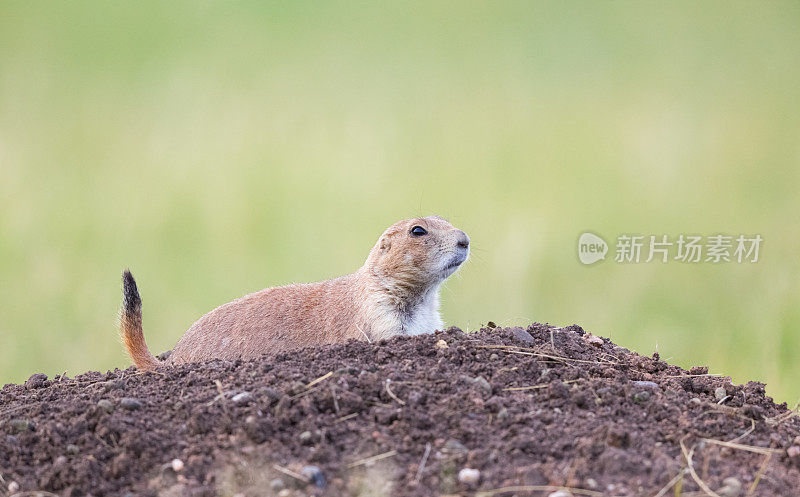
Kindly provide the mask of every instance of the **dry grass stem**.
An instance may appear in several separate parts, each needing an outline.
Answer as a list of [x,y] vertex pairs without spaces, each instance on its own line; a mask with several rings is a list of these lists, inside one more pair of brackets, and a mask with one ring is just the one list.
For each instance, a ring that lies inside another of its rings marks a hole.
[[754,480],[747,493],[747,497],[751,497],[755,492],[756,488],[760,481],[766,470],[766,466],[771,458],[771,454],[767,454],[760,466],[759,470],[754,479]]
[[277,464],[273,464],[273,468],[278,471],[291,477],[309,484],[310,479],[301,474],[281,466]]
[[[505,391],[521,391],[539,389],[545,388],[551,385],[549,383],[544,383],[546,384],[541,384],[529,386],[513,387],[508,387],[501,390]],[[562,383],[569,384],[574,383],[580,380],[577,379],[573,380],[566,380]]]
[[567,491],[575,495],[579,495],[591,497],[603,497],[604,493],[595,491],[561,486],[539,485],[532,485],[530,486],[511,486],[488,490],[475,493],[475,497],[491,497],[505,493],[528,492],[554,492],[560,490]]
[[326,374],[312,381],[308,384],[306,386],[307,390],[308,389],[321,382],[325,380],[333,375],[333,371],[331,371]]
[[478,348],[484,348],[495,349],[503,352],[544,358],[558,361],[594,364],[602,363],[612,365],[619,365],[619,363],[607,360],[601,361],[594,361],[578,359],[532,351],[528,350],[521,350],[517,347],[500,345],[479,345]]
[[384,383],[386,392],[389,396],[400,404],[402,405],[406,405],[406,402],[397,397],[391,390],[390,387],[391,379],[386,379]]
[[697,474],[694,469],[692,459],[694,452],[694,446],[691,450],[687,450],[683,438],[680,442],[681,449],[685,458],[688,470],[690,474],[699,487],[708,495],[714,497],[721,497],[717,493],[712,490]]
[[652,497],[662,497],[674,486],[681,480],[685,471],[685,468],[682,468],[680,472],[673,477],[658,493]]
[[731,449],[747,451],[767,455],[782,453],[782,450],[769,448],[746,445],[733,442],[728,442],[712,439],[704,438],[703,441],[709,443],[726,447]]
[[417,472],[414,481],[417,485],[420,482],[422,475],[424,469],[429,455],[431,450],[431,444],[426,442],[426,447]]
[[334,422],[337,423],[345,421],[353,418],[359,415],[357,414],[359,413],[352,413],[339,418]]
[[357,466],[366,464],[377,461],[383,459],[395,456],[397,454],[397,450],[392,450],[387,452],[366,458],[356,461],[347,465],[348,468],[352,468]]

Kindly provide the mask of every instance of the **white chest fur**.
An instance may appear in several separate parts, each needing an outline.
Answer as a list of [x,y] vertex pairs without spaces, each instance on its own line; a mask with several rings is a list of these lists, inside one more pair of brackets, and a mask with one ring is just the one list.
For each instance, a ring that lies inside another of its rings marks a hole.
[[395,301],[381,299],[369,306],[370,311],[364,315],[363,328],[371,339],[376,340],[388,338],[399,334],[410,335],[417,335],[431,333],[444,327],[439,311],[439,298],[438,287],[430,290],[413,304],[404,308],[398,307]]
[[443,328],[443,323],[439,311],[439,298],[438,287],[428,292],[423,298],[420,303],[412,308],[409,313],[401,315],[400,319],[403,333],[409,335],[416,335],[430,333]]

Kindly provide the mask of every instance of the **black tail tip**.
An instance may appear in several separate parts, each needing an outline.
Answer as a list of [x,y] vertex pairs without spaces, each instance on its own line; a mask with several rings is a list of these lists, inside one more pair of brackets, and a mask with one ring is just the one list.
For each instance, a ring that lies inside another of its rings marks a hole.
[[126,310],[135,310],[141,307],[141,299],[139,295],[136,283],[130,271],[126,269],[123,274],[123,286],[124,306]]

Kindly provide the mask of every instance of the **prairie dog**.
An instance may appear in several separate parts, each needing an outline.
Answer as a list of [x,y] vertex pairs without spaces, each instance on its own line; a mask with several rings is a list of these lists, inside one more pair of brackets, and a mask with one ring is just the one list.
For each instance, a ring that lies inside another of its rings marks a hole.
[[456,271],[469,255],[469,237],[441,217],[431,216],[399,221],[385,230],[371,250],[363,266],[351,274],[326,281],[269,288],[247,295],[214,309],[200,318],[185,332],[166,361],[159,361],[150,352],[145,342],[142,326],[141,300],[133,277],[127,269],[123,275],[123,302],[120,320],[120,333],[127,351],[138,368],[145,370],[164,364],[177,364],[215,359],[254,358],[266,353],[314,345],[343,342],[353,338],[374,341],[400,334],[413,335],[433,332],[444,327],[439,312],[439,288],[442,282]]

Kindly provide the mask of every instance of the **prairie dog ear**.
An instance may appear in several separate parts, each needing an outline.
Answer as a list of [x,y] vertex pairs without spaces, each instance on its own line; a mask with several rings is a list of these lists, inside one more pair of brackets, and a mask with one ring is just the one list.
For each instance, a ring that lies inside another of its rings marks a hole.
[[391,241],[389,236],[385,236],[381,238],[380,243],[380,249],[385,251],[390,249],[391,245]]

